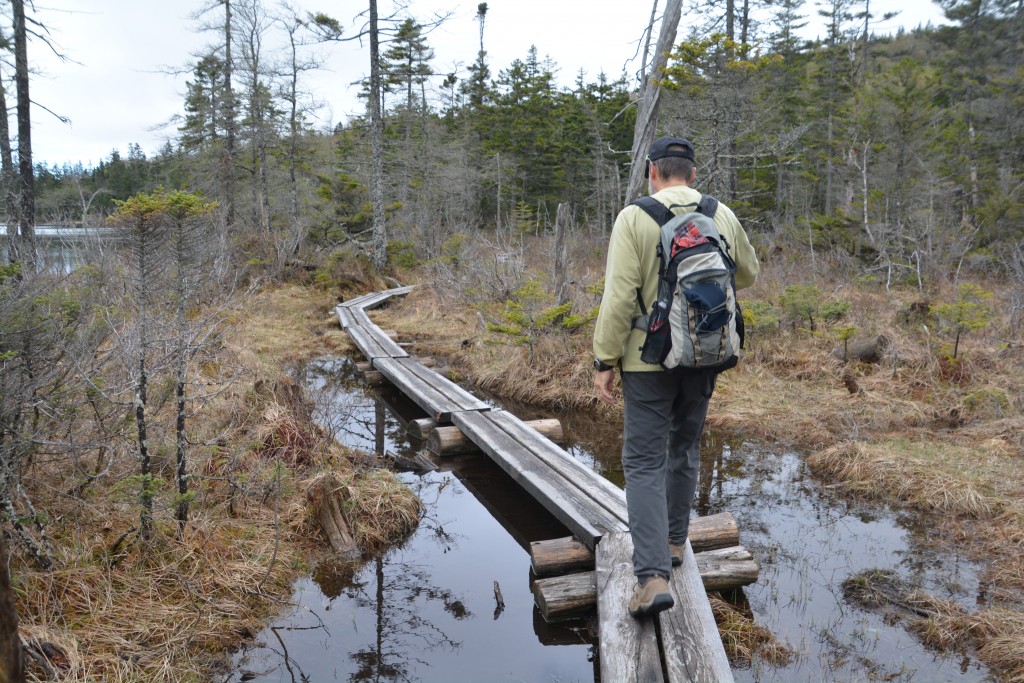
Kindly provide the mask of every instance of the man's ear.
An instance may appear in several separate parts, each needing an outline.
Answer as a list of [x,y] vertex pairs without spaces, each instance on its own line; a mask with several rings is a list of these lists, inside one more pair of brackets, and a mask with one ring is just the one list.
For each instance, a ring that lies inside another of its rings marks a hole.
[[689,179],[688,178],[687,182],[688,185],[692,185],[695,180],[696,176],[696,167],[695,165],[691,167],[691,171]]

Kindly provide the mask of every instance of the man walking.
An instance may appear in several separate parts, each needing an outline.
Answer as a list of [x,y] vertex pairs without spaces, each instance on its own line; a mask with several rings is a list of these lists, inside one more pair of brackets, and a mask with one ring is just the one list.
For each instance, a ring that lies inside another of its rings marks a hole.
[[[716,376],[713,371],[665,371],[661,366],[642,363],[639,353],[647,332],[632,325],[641,314],[638,293],[646,310],[651,310],[658,294],[660,225],[641,208],[632,204],[622,209],[614,225],[608,250],[604,293],[596,325],[594,343],[596,376],[593,384],[600,400],[613,404],[614,368],[620,367],[624,405],[624,442],[622,455],[630,531],[634,547],[633,564],[638,584],[628,608],[633,617],[651,616],[674,605],[667,581],[672,567],[681,564],[699,469],[701,435]],[[644,161],[652,197],[677,214],[695,211],[702,194],[690,187],[695,178],[694,148],[686,138],[663,137],[654,140]],[[736,264],[735,284],[737,289],[752,285],[759,271],[759,262],[739,221],[728,207],[720,203],[713,219]]]

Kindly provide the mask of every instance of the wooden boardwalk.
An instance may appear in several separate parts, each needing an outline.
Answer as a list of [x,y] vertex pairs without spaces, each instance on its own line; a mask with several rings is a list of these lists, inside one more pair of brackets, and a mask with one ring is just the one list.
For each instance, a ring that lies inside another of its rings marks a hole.
[[624,492],[507,411],[495,409],[441,375],[425,367],[375,325],[365,312],[412,290],[409,286],[357,297],[336,307],[339,323],[369,362],[383,375],[440,424],[454,424],[483,451],[596,554],[601,679],[615,682],[724,683],[734,680],[689,542],[683,566],[673,569],[670,584],[677,605],[654,619],[635,620],[626,613],[626,606],[635,584]]

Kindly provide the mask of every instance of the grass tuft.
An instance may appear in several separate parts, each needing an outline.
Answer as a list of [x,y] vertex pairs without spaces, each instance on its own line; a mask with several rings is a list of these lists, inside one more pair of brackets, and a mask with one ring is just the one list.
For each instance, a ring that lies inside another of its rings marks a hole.
[[791,662],[794,654],[791,648],[778,641],[768,629],[755,623],[752,617],[742,612],[730,603],[716,594],[708,594],[714,616],[729,659],[736,665],[746,667],[750,666],[755,658],[775,667],[784,667]]

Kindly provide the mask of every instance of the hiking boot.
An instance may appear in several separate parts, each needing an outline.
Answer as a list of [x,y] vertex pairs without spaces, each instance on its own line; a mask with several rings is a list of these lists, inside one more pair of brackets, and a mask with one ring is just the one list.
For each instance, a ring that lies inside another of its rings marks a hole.
[[670,541],[669,546],[671,561],[671,565],[674,567],[682,565],[684,555],[685,541],[681,544],[675,544]]
[[638,584],[630,601],[628,608],[629,614],[635,618],[655,615],[660,612],[670,608],[674,605],[674,600],[670,592],[668,584],[665,578],[656,575],[646,579],[643,584]]

